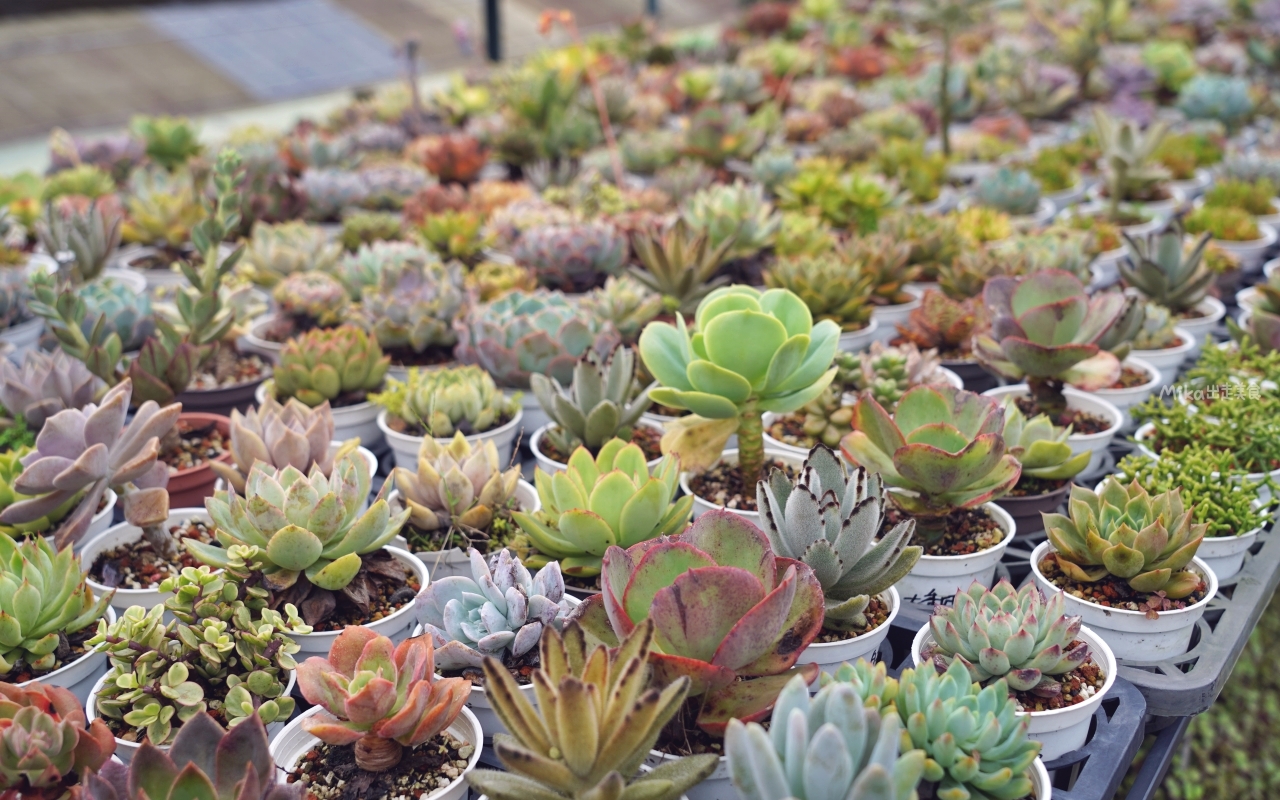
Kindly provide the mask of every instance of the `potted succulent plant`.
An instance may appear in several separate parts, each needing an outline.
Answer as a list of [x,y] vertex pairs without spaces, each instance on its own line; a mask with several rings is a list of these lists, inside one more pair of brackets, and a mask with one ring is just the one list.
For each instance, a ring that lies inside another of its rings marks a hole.
[[163,581],[161,590],[173,593],[164,603],[149,610],[131,606],[115,623],[101,625],[89,643],[106,655],[110,667],[96,682],[86,705],[90,720],[102,719],[115,735],[118,756],[127,761],[135,757],[143,740],[162,748],[172,744],[176,733],[197,714],[207,711],[233,727],[255,716],[267,724],[282,723],[293,713],[294,701],[288,695],[293,682],[294,655],[299,649],[292,636],[310,631],[290,604],[282,614],[267,607],[268,591],[262,587],[263,552],[258,547],[234,547],[223,571],[217,575],[207,567],[188,569]]
[[1220,300],[1209,295],[1215,276],[1203,260],[1210,237],[1207,233],[1188,250],[1182,219],[1174,216],[1163,228],[1143,236],[1123,234],[1127,248],[1126,256],[1118,263],[1120,273],[1126,284],[1138,290],[1144,297],[1174,313],[1178,324],[1190,335],[1194,345],[1187,356],[1193,359],[1198,356],[1205,337],[1225,315],[1225,308]]
[[688,524],[695,499],[687,495],[676,500],[679,463],[675,458],[665,457],[651,472],[639,447],[615,438],[604,444],[595,458],[582,446],[574,451],[564,472],[548,473],[540,469],[534,473],[541,508],[533,512],[517,511],[512,514],[535,550],[523,559],[529,566],[540,567],[555,558],[575,591],[594,592],[598,587],[595,579],[601,571],[601,555],[610,544],[633,546],[658,537],[679,533]]
[[342,323],[349,313],[350,299],[344,286],[331,274],[324,272],[301,271],[289,274],[274,287],[271,294],[276,310],[254,321],[244,338],[248,349],[277,362],[285,344],[291,339],[311,330],[332,328]]
[[[683,754],[713,753],[730,720],[757,721],[767,717],[781,689],[797,674],[810,684],[820,672],[816,664],[796,665],[800,654],[817,637],[823,623],[823,590],[812,569],[802,562],[775,556],[764,533],[749,521],[726,510],[712,510],[698,518],[690,528],[676,536],[623,548],[610,546],[603,557],[602,592],[586,600],[574,613],[586,633],[613,648],[622,644],[634,630],[651,620],[659,646],[648,656],[657,681],[675,686],[688,681],[690,695],[656,741],[649,765],[661,768]],[[697,797],[723,797],[729,779],[723,763],[698,790]]]
[[1011,516],[990,502],[1006,493],[1020,478],[1020,466],[1014,455],[1005,451],[1003,407],[995,400],[951,387],[920,386],[906,392],[892,416],[872,398],[862,395],[854,407],[853,431],[842,440],[842,452],[850,462],[879,473],[885,485],[892,489],[886,518],[892,523],[912,517],[925,555],[899,583],[904,602],[929,605],[944,603],[975,580],[988,584],[993,581],[995,566],[1016,533]]
[[1027,538],[1043,530],[1041,512],[1054,510],[1060,506],[1071,486],[1071,480],[1088,465],[1090,456],[1086,453],[1073,453],[1067,441],[1071,429],[1054,426],[1047,416],[1041,414],[1028,419],[1010,397],[1003,400],[1005,416],[1004,439],[1009,451],[1021,464],[1021,473],[1017,482],[996,504],[1010,514],[1016,526],[1017,535]]
[[824,672],[832,672],[841,663],[863,657],[877,660],[879,648],[900,608],[900,598],[893,586],[918,562],[923,548],[910,544],[916,521],[907,519],[884,531],[884,499],[879,475],[857,468],[848,476],[838,456],[826,446],[818,445],[811,450],[796,481],[777,468],[756,489],[762,505],[761,523],[775,554],[809,564],[822,587],[825,607],[823,626],[817,639],[801,654],[798,663],[817,663]]
[[89,773],[100,769],[110,760],[116,744],[106,726],[100,721],[88,724],[83,708],[83,701],[65,689],[36,682],[23,687],[0,682],[0,717],[6,724],[0,730],[0,745],[6,754],[4,766],[0,768],[0,795],[27,800],[57,800],[75,791]]
[[[681,484],[700,510],[720,506],[755,516],[755,488],[766,467],[762,413],[786,414],[815,399],[833,380],[836,370],[831,365],[838,343],[839,327],[832,319],[813,323],[808,306],[794,293],[779,288],[763,292],[737,285],[715,290],[699,306],[695,320],[697,333],[691,334],[679,314],[676,325],[653,321],[642,333],[639,346],[643,361],[660,386],[649,391],[655,403],[694,412],[669,424],[664,450],[679,456],[682,469]],[[738,434],[738,452],[722,451],[729,437]],[[741,347],[743,341],[752,341],[753,347]]]
[[1214,184],[1214,175],[1209,169],[1223,160],[1223,137],[1205,131],[1191,130],[1185,132],[1167,134],[1154,153],[1154,157],[1170,172],[1170,187],[1180,190],[1186,198],[1197,198]]
[[368,398],[382,387],[391,357],[383,355],[377,340],[355,325],[343,325],[332,329],[315,329],[289,341],[282,350],[272,378],[259,385],[255,398],[261,407],[268,395],[282,403],[293,398],[312,408],[327,402],[332,411],[334,426],[333,438],[343,441],[354,438],[373,452],[385,448],[383,436],[377,424],[379,407]]
[[431,370],[410,369],[405,381],[389,380],[384,391],[370,396],[372,403],[381,408],[376,420],[394,455],[397,467],[415,469],[422,440],[430,436],[446,444],[458,430],[473,444],[492,439],[498,450],[500,462],[510,461],[523,416],[519,395],[509,398],[500,391],[491,376],[479,367],[471,365]]
[[1077,276],[1061,270],[1045,270],[1020,279],[1003,275],[989,280],[983,293],[992,321],[991,332],[975,338],[975,354],[987,368],[1007,379],[1027,382],[988,390],[988,394],[1001,397],[1012,394],[1027,414],[1046,413],[1055,425],[1072,425],[1074,433],[1067,438],[1074,452],[1093,452],[1088,472],[1101,465],[1102,455],[1124,420],[1118,408],[1086,391],[1110,386],[1121,376],[1120,360],[1098,344],[1114,328],[1128,326],[1126,318],[1134,303],[1114,291],[1089,298]]
[[[392,516],[385,498],[391,487],[385,484],[374,502],[365,509],[371,478],[367,462],[358,454],[349,452],[338,457],[328,478],[317,464],[305,475],[293,465],[277,470],[259,461],[246,478],[243,496],[219,494],[205,500],[220,547],[186,539],[183,545],[202,563],[226,570],[234,545],[253,545],[263,548],[264,582],[272,608],[293,603],[314,632],[294,637],[304,652],[324,652],[342,626],[363,624],[396,636],[409,626],[412,598],[427,584],[428,576],[421,562],[406,551],[387,546],[399,532],[410,512],[406,509]],[[249,507],[266,509],[251,516]]]
[[110,591],[96,598],[82,576],[69,546],[56,553],[46,540],[39,537],[20,543],[0,534],[0,595],[6,599],[0,617],[11,631],[0,648],[0,676],[10,683],[26,686],[34,681],[70,690],[82,703],[105,660],[87,643],[93,634],[93,626],[100,620],[114,621]]
[[784,290],[795,295],[807,306],[812,317],[822,321],[830,321],[840,327],[839,348],[854,353],[863,350],[875,340],[879,324],[873,317],[875,305],[872,301],[876,277],[864,262],[855,261],[846,253],[832,252],[812,256],[804,255],[777,260],[764,276],[765,284],[773,289]]
[[[417,637],[394,645],[390,639],[364,627],[352,626],[343,631],[334,641],[327,658],[314,656],[299,665],[299,686],[305,698],[317,705],[293,721],[270,746],[271,759],[301,791],[308,787],[333,785],[336,765],[354,760],[353,780],[363,780],[376,797],[407,790],[430,800],[458,800],[466,795],[465,776],[476,767],[482,750],[482,727],[463,705],[467,697],[468,681],[434,676],[434,655],[429,638]],[[377,701],[371,708],[364,708],[366,699]],[[420,756],[433,755],[429,767]]]
[[1129,411],[1139,426],[1133,437],[1138,449],[1156,458],[1179,453],[1195,445],[1201,445],[1228,456],[1233,470],[1245,472],[1250,481],[1262,482],[1269,478],[1280,479],[1280,438],[1272,432],[1271,415],[1276,409],[1273,401],[1263,395],[1256,383],[1248,386],[1237,382],[1240,388],[1222,391],[1215,385],[1208,391],[1201,389],[1202,401],[1165,404],[1155,397]]
[[1263,261],[1265,254],[1277,240],[1277,230],[1269,225],[1259,223],[1246,211],[1235,207],[1203,205],[1195,209],[1183,219],[1188,232],[1195,234],[1208,233],[1212,238],[1213,244],[1231,254],[1239,261],[1241,269],[1247,273],[1256,271]]
[[631,241],[633,252],[641,267],[630,267],[630,274],[662,298],[663,306],[669,311],[692,315],[703,297],[728,280],[724,277],[716,277],[716,272],[736,241],[730,236],[713,247],[708,233],[694,231],[682,216],[674,221],[660,228],[654,227],[634,234]]
[[[1117,678],[1117,661],[1105,641],[1083,626],[1079,616],[1066,616],[1061,593],[1055,593],[1047,599],[1033,582],[1017,590],[1005,579],[989,590],[976,583],[957,596],[954,607],[939,606],[929,621],[916,635],[912,644],[912,658],[918,670],[931,666],[944,673],[957,661],[967,669],[972,680],[985,686],[1003,679],[1016,701],[1019,715],[1031,718],[1027,734],[1041,744],[1041,757],[1052,761],[1085,745],[1093,716]],[[1006,628],[1012,633],[997,644]]]
[[986,314],[979,299],[972,297],[952,298],[937,289],[929,288],[924,291],[921,307],[911,312],[906,323],[897,327],[901,339],[923,350],[936,350],[944,367],[960,377],[965,387],[975,391],[980,391],[996,385],[996,380],[974,357],[972,347],[973,337],[987,326]]
[[1032,552],[1031,564],[1036,583],[1047,593],[1062,593],[1068,610],[1082,616],[1120,659],[1157,660],[1186,652],[1195,625],[1217,590],[1217,576],[1195,556],[1207,526],[1194,522],[1177,489],[1152,495],[1135,482],[1126,486],[1110,476],[1097,493],[1076,486],[1071,493],[1070,515],[1045,514],[1047,539]]
[[1106,219],[1118,225],[1133,224],[1134,213],[1121,206],[1126,203],[1135,204],[1140,215],[1168,216],[1185,198],[1168,185],[1169,173],[1156,159],[1156,152],[1169,130],[1168,122],[1157,121],[1143,130],[1131,119],[1117,120],[1098,107],[1094,112],[1094,129],[1101,152],[1100,162],[1103,166],[1104,180],[1092,192],[1096,198],[1106,203]]
[[[468,775],[468,782],[482,797],[494,800],[519,800],[533,796],[576,800],[604,793],[641,793],[656,800],[675,800],[689,793],[696,797],[696,787],[718,768],[714,754],[693,755],[646,771],[642,765],[665,726],[679,713],[692,684],[688,676],[671,677],[664,685],[641,694],[651,671],[650,658],[656,651],[653,623],[647,620],[637,625],[613,652],[591,643],[577,623],[569,623],[562,634],[550,627],[541,638],[539,665],[534,674],[542,701],[530,704],[511,674],[495,657],[484,658],[483,671],[494,690],[494,711],[512,733],[494,741],[498,761],[507,771],[477,770]],[[601,698],[600,708],[592,709],[581,700],[594,695]],[[562,767],[568,764],[581,765],[572,772]],[[538,731],[548,731],[549,737],[538,737]]]
[[1101,344],[1105,348],[1119,355],[1125,354],[1125,349],[1115,343],[1115,339],[1127,339],[1128,353],[1157,369],[1159,373],[1159,387],[1169,386],[1176,382],[1179,371],[1195,344],[1190,332],[1175,324],[1176,317],[1169,309],[1148,300],[1135,304],[1135,314],[1125,320],[1131,323],[1140,318],[1136,325],[1122,332],[1119,328],[1114,328]]
[[981,206],[998,210],[1008,214],[1015,229],[1025,231],[1036,229],[1048,224],[1057,210],[1052,201],[1042,196],[1040,184],[1028,171],[1002,167],[980,178],[975,182],[972,197],[973,202]]
[[[897,335],[897,326],[906,320],[910,313],[920,306],[921,290],[909,285],[920,277],[923,271],[920,266],[908,264],[911,253],[910,244],[896,240],[885,234],[878,233],[849,239],[842,247],[843,256],[858,267],[860,271],[871,276],[872,288],[870,299],[872,306],[871,316],[875,341],[886,344]],[[858,351],[860,347],[841,348],[843,352]]]
[[592,453],[598,453],[603,444],[615,438],[634,443],[642,449],[652,466],[662,457],[660,443],[662,428],[640,420],[651,404],[648,387],[635,391],[635,354],[630,348],[620,347],[605,361],[591,352],[573,368],[573,382],[566,389],[553,377],[536,374],[530,376],[531,387],[543,411],[552,421],[535,431],[529,443],[539,467],[548,472],[563,470],[570,454],[583,445]]
[[1009,239],[1015,232],[1014,223],[1009,214],[997,208],[979,205],[971,205],[948,215],[953,220],[959,235],[968,247],[975,248]]
[[558,562],[549,562],[533,575],[506,548],[485,558],[473,548],[468,552],[472,577],[454,576],[434,580],[416,601],[415,615],[420,623],[412,635],[426,635],[434,643],[437,672],[447,677],[461,677],[471,682],[467,706],[475,714],[487,736],[509,732],[494,711],[495,697],[488,693],[487,671],[480,668],[490,658],[513,677],[527,703],[538,705],[531,673],[537,666],[539,640],[546,631],[559,631],[578,601],[567,595]]

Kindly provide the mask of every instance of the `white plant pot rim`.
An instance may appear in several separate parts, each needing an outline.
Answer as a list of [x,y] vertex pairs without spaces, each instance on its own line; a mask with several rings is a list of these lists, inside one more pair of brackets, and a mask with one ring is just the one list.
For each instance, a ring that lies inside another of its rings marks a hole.
[[1161,371],[1147,360],[1131,355],[1125,359],[1122,365],[1141,370],[1151,377],[1147,382],[1139,386],[1119,389],[1110,388],[1095,390],[1095,394],[1114,403],[1115,398],[1123,399],[1130,395],[1137,396],[1155,391],[1161,381]]
[[1181,344],[1171,347],[1152,350],[1133,349],[1129,351],[1135,356],[1149,362],[1166,359],[1171,360],[1175,356],[1185,357],[1195,346],[1195,337],[1188,331],[1180,325],[1174,328],[1175,334],[1183,340]]
[[[1106,430],[1092,434],[1080,434],[1072,433],[1067,440],[1086,443],[1100,442],[1115,436],[1123,423],[1124,417],[1122,412],[1109,401],[1092,392],[1086,392],[1067,385],[1062,392],[1068,400],[1068,408],[1071,407],[1070,399],[1075,398],[1101,404],[1103,409],[1112,420],[1112,425]],[[1021,394],[1030,395],[1030,387],[1024,383],[998,387],[985,391],[982,395],[999,398],[1006,395]],[[1096,413],[1091,410],[1086,413]]]
[[1196,318],[1182,318],[1179,322],[1180,327],[1194,329],[1198,326],[1211,327],[1224,317],[1226,313],[1226,307],[1219,298],[1207,295],[1193,307],[1210,312],[1206,315]]
[[800,663],[829,663],[820,658],[827,651],[846,646],[850,643],[872,637],[883,631],[887,632],[888,628],[899,615],[902,605],[900,597],[895,587],[891,586],[876,596],[887,602],[890,608],[889,613],[885,621],[879,625],[853,637],[833,642],[815,642],[808,645],[802,653],[815,656],[811,662],[797,662]]
[[[414,600],[410,600],[394,612],[378,620],[364,623],[365,627],[383,635],[392,635],[384,632],[390,629],[393,633],[404,629],[408,625],[402,624],[407,616],[411,616],[415,605]],[[422,561],[406,550],[387,544],[384,549],[410,569],[419,580],[419,594],[429,586],[429,574]],[[325,642],[323,652],[327,653],[332,642],[342,631],[331,631],[313,632],[306,634],[293,634],[289,637],[300,643],[305,642],[310,645]],[[303,654],[318,653],[319,647],[303,647]]]
[[1265,250],[1275,243],[1278,235],[1275,228],[1265,223],[1256,223],[1261,236],[1255,239],[1239,241],[1212,239],[1211,242],[1225,250],[1250,254]]
[[[1162,618],[1170,618],[1194,613],[1200,615],[1216,595],[1218,588],[1218,581],[1216,575],[1199,557],[1194,557],[1188,568],[1200,574],[1207,584],[1207,590],[1205,596],[1197,602],[1184,608],[1156,612]],[[1073,595],[1069,595],[1054,587],[1058,591],[1064,594],[1064,598],[1101,610],[1109,616],[1114,615],[1121,620],[1135,620],[1146,617],[1146,612],[1103,606]],[[1042,585],[1054,586],[1039,570],[1038,563],[1050,550],[1052,543],[1047,540],[1038,545],[1033,552],[1030,561],[1033,574]]]
[[[335,421],[336,427],[341,428],[374,420],[378,414],[374,409],[379,408],[371,401],[367,400],[360,403],[339,407],[331,407],[331,411]],[[255,391],[255,400],[259,406],[263,405],[270,391],[272,399],[279,401],[274,392],[274,381],[273,377],[268,377],[258,387]]]
[[[474,434],[465,435],[466,440],[472,444],[489,439],[499,439],[508,434],[513,435],[525,416],[522,408],[517,409],[516,413],[510,421],[498,427]],[[393,441],[401,445],[405,449],[412,445],[416,451],[426,437],[422,436],[411,436],[396,431],[390,428],[387,423],[389,413],[387,409],[382,408],[376,418],[378,426],[383,432],[389,442]],[[447,445],[453,437],[434,437],[436,441],[443,445]]]
[[912,311],[920,306],[922,302],[923,290],[911,285],[902,286],[902,291],[912,295],[914,299],[905,303],[891,304],[880,306],[873,306],[873,320],[878,313],[883,317]]
[[[87,651],[78,658],[50,672],[17,685],[21,687],[39,683],[49,685],[57,685],[56,680],[69,674],[89,659],[102,655],[96,649]],[[109,624],[114,624],[118,618],[114,608],[109,604],[105,610],[103,616]]]
[[[1006,550],[1016,537],[1016,524],[1012,516],[993,501],[988,501],[977,508],[987,512],[992,519],[1006,534],[1002,540],[994,545],[979,551],[967,554],[938,556],[925,554],[921,556],[917,566],[922,564],[940,567],[948,565],[967,568],[966,561],[979,559]],[[890,489],[892,493],[900,490]],[[968,587],[959,587],[963,590]],[[933,573],[922,573],[929,575]]]
[[[119,587],[109,587],[95,581],[88,576],[95,560],[107,548],[99,543],[107,539],[116,537],[132,528],[137,533],[129,541],[139,541],[142,537],[142,531],[126,521],[111,527],[86,542],[78,556],[86,580],[95,593],[103,593],[115,590],[114,606],[126,608],[132,605],[138,605],[147,599],[147,595],[160,595],[165,598],[170,593],[160,593],[159,584],[145,589],[135,589]],[[163,526],[167,527],[197,518],[211,525],[211,519],[205,508],[173,508]]]
[[[535,464],[545,472],[550,473],[567,469],[567,464],[554,460],[540,451],[539,446],[541,438],[552,428],[557,426],[553,420],[537,428],[529,438],[529,446],[535,457]],[[650,419],[646,419],[642,417],[636,421],[635,425],[662,431],[663,425]],[[662,461],[662,457],[647,461],[647,465],[650,471]]]

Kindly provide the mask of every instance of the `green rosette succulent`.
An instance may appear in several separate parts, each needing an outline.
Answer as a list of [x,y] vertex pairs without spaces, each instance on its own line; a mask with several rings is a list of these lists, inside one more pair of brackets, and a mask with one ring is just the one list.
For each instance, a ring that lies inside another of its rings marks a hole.
[[902,490],[891,496],[897,506],[916,518],[922,533],[931,540],[945,532],[945,518],[955,510],[976,508],[1005,494],[1018,480],[1022,470],[1016,458],[1008,452],[1004,436],[1005,411],[997,400],[947,386],[918,386],[905,393],[892,416],[877,402],[865,394],[854,405],[853,431],[842,440],[842,452],[851,462],[879,474],[885,485]]
[[286,343],[274,372],[274,390],[278,399],[296,398],[311,408],[344,396],[359,398],[381,386],[391,359],[383,354],[376,338],[372,338],[363,330],[353,325],[343,325],[332,329],[314,329]]
[[649,392],[655,403],[693,412],[694,418],[683,418],[682,428],[664,438],[664,449],[679,454],[686,470],[698,472],[714,464],[729,436],[737,432],[739,440],[739,461],[745,490],[751,493],[762,475],[764,460],[762,412],[786,414],[816,399],[835,377],[836,369],[832,365],[840,334],[839,325],[827,319],[814,324],[810,310],[800,298],[785,289],[758,290],[747,286],[734,285],[713,291],[699,306],[695,318],[695,332],[691,333],[682,315],[677,315],[676,325],[660,322],[651,323],[640,336],[639,349],[646,367],[661,385]]
[[[31,446],[23,446],[0,455],[0,511],[18,502],[31,498],[16,491],[13,485],[24,468],[20,460],[32,451]],[[79,495],[75,495],[45,515],[33,521],[6,525],[0,525],[0,534],[19,538],[25,534],[50,531],[75,508],[80,499]]]
[[520,411],[520,393],[507,397],[484,370],[474,365],[445,369],[423,370],[411,367],[405,381],[389,380],[385,391],[370,396],[371,401],[387,409],[389,415],[421,429],[423,435],[435,438],[449,438],[458,430],[468,435],[484,432],[500,425],[513,418]]
[[629,440],[633,432],[633,427],[651,404],[647,387],[636,393],[633,388],[635,377],[635,354],[630,348],[618,348],[607,361],[599,358],[592,352],[575,366],[572,383],[567,389],[553,378],[538,374],[531,375],[531,385],[540,405],[555,424],[544,434],[560,453],[570,453],[579,446],[586,446],[589,451],[598,452],[604,443],[614,438]]
[[517,510],[511,514],[539,552],[525,559],[527,566],[540,567],[557,558],[565,574],[576,577],[592,577],[601,573],[601,558],[611,545],[627,547],[662,536],[679,533],[688,523],[694,498],[687,495],[676,500],[680,462],[673,458],[664,458],[651,477],[642,449],[615,438],[604,444],[595,458],[582,446],[571,454],[566,471],[550,474],[538,469],[534,478],[542,509],[532,513]]
[[[364,287],[361,304],[363,313],[380,345],[388,349],[408,348],[417,353],[425,353],[430,347],[449,349],[458,341],[451,324],[466,308],[470,296],[464,285],[464,270],[458,261],[443,263],[419,248],[402,243],[378,243],[371,252],[378,254],[400,254],[400,258],[382,267],[376,279]],[[361,256],[367,251],[362,247]]]
[[1192,561],[1204,536],[1207,525],[1193,523],[1191,511],[1185,508],[1179,491],[1173,490],[1153,496],[1135,481],[1126,486],[1109,476],[1098,494],[1078,486],[1073,487],[1068,504],[1069,516],[1056,513],[1044,514],[1046,533],[1055,551],[1054,555],[1061,571],[1073,581],[1092,583],[1111,575],[1126,581],[1133,591],[1149,593],[1164,592],[1167,598],[1175,600],[1187,597],[1200,585],[1202,578],[1186,568]]
[[1071,432],[1071,427],[1056,427],[1046,415],[1037,415],[1028,420],[1011,397],[1004,400],[1005,422],[1003,437],[1009,452],[1019,461],[1022,476],[1054,481],[1066,480],[1075,476],[1088,465],[1090,455],[1089,451],[1073,454],[1067,439]]
[[1184,245],[1186,238],[1181,218],[1175,216],[1162,228],[1143,237],[1123,235],[1128,251],[1118,265],[1121,276],[1128,285],[1134,287],[1150,300],[1177,313],[1187,312],[1204,300],[1216,277],[1202,258],[1211,236],[1205,233],[1188,252]]

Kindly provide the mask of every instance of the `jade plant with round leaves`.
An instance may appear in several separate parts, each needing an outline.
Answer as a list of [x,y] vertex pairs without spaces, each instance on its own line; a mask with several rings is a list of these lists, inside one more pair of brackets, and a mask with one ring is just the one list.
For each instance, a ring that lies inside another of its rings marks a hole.
[[587,600],[574,613],[586,632],[614,648],[646,619],[655,625],[655,645],[650,657],[657,685],[664,685],[684,676],[691,680],[690,697],[698,727],[711,735],[722,736],[729,720],[758,721],[768,715],[779,692],[797,673],[810,683],[819,673],[817,664],[795,665],[800,653],[816,638],[822,627],[824,601],[823,588],[810,567],[797,560],[775,556],[763,531],[740,516],[723,509],[705,512],[683,534],[643,542],[625,550],[612,545],[604,554],[600,593]]
[[649,392],[656,403],[693,412],[691,416],[681,418],[663,439],[663,450],[678,453],[685,469],[696,472],[715,464],[728,437],[737,432],[743,493],[753,497],[757,482],[763,477],[764,457],[762,412],[789,413],[816,399],[835,377],[836,370],[832,365],[840,334],[839,326],[828,319],[814,324],[809,309],[798,296],[782,288],[762,292],[749,286],[734,285],[715,290],[698,305],[693,333],[679,314],[675,325],[657,321],[647,326],[639,339],[640,357],[661,386]]
[[1018,480],[1022,470],[1016,458],[1007,451],[1003,434],[1006,413],[998,400],[948,386],[917,386],[904,394],[892,416],[877,402],[864,394],[854,406],[853,431],[842,439],[842,452],[852,462],[879,473],[885,485],[901,490],[890,495],[895,505],[917,519],[918,529],[925,538],[934,542],[946,532],[946,519],[953,511],[976,508],[1005,494]]
[[1101,348],[1099,342],[1125,317],[1133,301],[1119,292],[1104,292],[1090,298],[1078,277],[1064,270],[1044,270],[1022,278],[1002,275],[988,280],[982,294],[992,320],[990,333],[979,335],[974,342],[974,354],[982,365],[1006,379],[1027,381],[1038,408],[1057,420],[1067,411],[1063,388],[1068,383],[1087,392],[1110,386],[1121,376],[1121,365],[1116,355]]

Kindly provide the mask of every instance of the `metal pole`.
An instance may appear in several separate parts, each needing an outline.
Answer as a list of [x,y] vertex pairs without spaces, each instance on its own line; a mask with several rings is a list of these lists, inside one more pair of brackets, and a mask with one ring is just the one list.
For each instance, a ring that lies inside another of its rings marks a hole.
[[488,59],[492,62],[499,62],[501,58],[500,22],[498,0],[484,0],[486,41],[486,51]]

